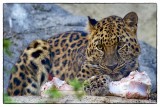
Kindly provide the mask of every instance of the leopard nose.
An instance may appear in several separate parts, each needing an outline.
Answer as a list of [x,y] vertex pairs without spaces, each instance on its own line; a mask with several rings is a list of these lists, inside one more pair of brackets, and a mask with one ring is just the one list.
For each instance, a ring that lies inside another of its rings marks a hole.
[[116,46],[108,46],[104,48],[105,54],[108,55],[112,55],[116,53]]

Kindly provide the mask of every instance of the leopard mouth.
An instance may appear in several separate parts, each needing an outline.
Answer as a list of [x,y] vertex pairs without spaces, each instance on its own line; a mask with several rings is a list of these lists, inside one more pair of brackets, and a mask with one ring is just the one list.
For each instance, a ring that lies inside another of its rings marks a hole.
[[108,72],[112,73],[114,69],[119,65],[117,64],[116,64],[109,66],[101,64],[99,64],[100,67]]
[[100,68],[104,70],[106,73],[107,71],[107,75],[109,72],[109,74],[113,73],[113,71],[118,65],[118,60],[116,55],[107,55],[109,56],[105,55],[104,55],[99,64]]

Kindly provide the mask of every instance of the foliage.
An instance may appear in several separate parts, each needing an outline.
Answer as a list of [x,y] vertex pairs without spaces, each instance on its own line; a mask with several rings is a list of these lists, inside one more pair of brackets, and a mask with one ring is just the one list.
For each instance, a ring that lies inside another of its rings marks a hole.
[[83,90],[82,91],[83,87],[83,83],[79,81],[76,79],[72,80],[68,83],[73,87],[76,97],[79,99],[81,99],[85,94]]
[[4,96],[4,103],[6,104],[10,103],[14,103],[12,99],[6,94],[4,94],[3,98]]
[[9,49],[9,48],[11,45],[11,41],[8,39],[3,39],[3,45],[4,51],[7,55],[11,56],[12,55]]
[[7,75],[11,75],[9,74],[16,72],[16,69],[14,65],[11,69],[12,70],[7,70],[4,66],[4,71],[5,71]]
[[12,73],[13,73],[17,70],[16,69],[14,65],[9,72]]
[[52,98],[60,98],[62,95],[58,90],[56,87],[52,87],[52,88],[46,91],[46,95],[47,94]]

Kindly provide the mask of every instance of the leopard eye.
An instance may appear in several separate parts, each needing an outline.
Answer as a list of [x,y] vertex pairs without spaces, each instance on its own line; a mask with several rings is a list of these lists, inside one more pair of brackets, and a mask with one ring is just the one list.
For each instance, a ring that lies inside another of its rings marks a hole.
[[118,50],[124,46],[125,42],[120,41],[118,44],[117,48]]
[[96,46],[98,47],[97,48],[100,50],[104,49],[103,48],[101,44],[100,44]]

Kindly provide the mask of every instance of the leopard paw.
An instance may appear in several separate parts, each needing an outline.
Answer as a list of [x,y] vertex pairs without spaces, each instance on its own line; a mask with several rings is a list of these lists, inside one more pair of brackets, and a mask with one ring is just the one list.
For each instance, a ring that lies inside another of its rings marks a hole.
[[85,91],[87,95],[102,96],[107,96],[105,95],[109,94],[109,89],[108,85],[109,87],[109,82],[111,82],[111,80],[109,76],[107,75],[100,75],[98,76],[93,76],[85,81],[84,84],[84,91]]

